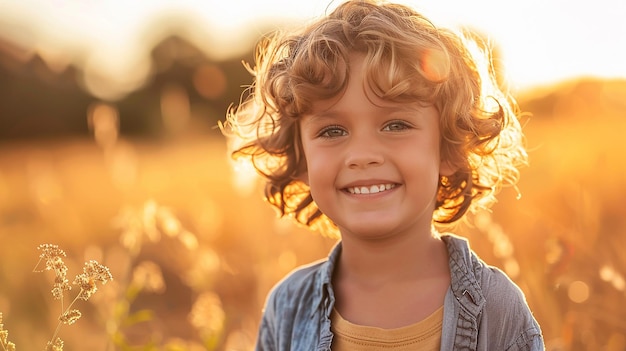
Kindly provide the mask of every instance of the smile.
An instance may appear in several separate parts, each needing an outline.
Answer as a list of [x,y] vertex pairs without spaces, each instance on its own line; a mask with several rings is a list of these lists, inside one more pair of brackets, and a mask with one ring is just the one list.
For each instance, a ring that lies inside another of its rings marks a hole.
[[395,188],[396,184],[380,184],[378,185],[354,187],[352,187],[346,188],[346,191],[352,194],[373,194],[378,193],[389,190]]

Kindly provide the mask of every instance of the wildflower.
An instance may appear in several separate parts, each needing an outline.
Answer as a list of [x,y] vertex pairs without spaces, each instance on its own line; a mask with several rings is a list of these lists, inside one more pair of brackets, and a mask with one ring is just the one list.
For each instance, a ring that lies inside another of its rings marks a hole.
[[[62,259],[66,256],[65,252],[56,245],[48,244],[43,244],[38,247],[42,252],[36,265],[33,271],[40,272],[51,270],[55,272],[55,277],[52,292],[55,299],[60,299],[62,312],[58,318],[59,322],[55,331],[52,337],[46,346],[46,351],[63,351],[64,342],[57,336],[61,326],[64,324],[69,325],[74,324],[82,315],[78,309],[71,309],[78,299],[88,300],[97,290],[96,282],[100,282],[104,284],[113,278],[108,268],[94,260],[86,262],[83,268],[83,273],[77,275],[74,280],[73,284],[77,285],[81,288],[79,293],[66,309],[63,306],[63,292],[71,289],[67,276],[68,269]],[[6,343],[6,333],[2,333],[1,314],[0,315],[0,341],[2,341],[3,351],[11,350],[10,345]],[[44,268],[39,268],[42,262],[44,262]]]
[[77,275],[74,280],[73,284],[80,287],[81,291],[77,297],[86,301],[97,291],[96,281],[99,281],[103,284],[113,279],[108,267],[101,264],[94,260],[86,261],[83,269],[83,273]]
[[70,287],[69,282],[65,275],[59,275],[57,274],[51,291],[54,298],[55,299],[62,299],[63,292],[71,290],[71,285]]
[[66,257],[66,253],[56,245],[52,244],[42,244],[38,246],[38,249],[42,251],[40,255],[40,260],[46,260],[46,271],[51,269],[48,263],[52,260],[57,257]]
[[5,330],[3,324],[3,315],[0,311],[0,346],[2,346],[2,349],[8,351],[15,351],[15,344],[9,341],[8,340],[8,330]]
[[59,317],[59,322],[60,320],[63,324],[70,325],[76,322],[81,316],[82,315],[80,311],[76,309],[72,309],[65,312]]
[[60,338],[56,338],[54,342],[55,343],[49,342],[48,342],[46,347],[46,351],[62,351],[63,349],[64,343]]
[[[33,271],[36,272],[40,272],[50,270],[54,271],[55,277],[53,287],[51,291],[54,299],[62,299],[64,291],[70,291],[71,287],[67,278],[67,273],[68,269],[63,260],[63,257],[66,257],[66,253],[56,245],[50,244],[43,244],[38,246],[38,249],[42,251],[39,257],[39,260]],[[45,265],[43,269],[37,269],[43,260]]]

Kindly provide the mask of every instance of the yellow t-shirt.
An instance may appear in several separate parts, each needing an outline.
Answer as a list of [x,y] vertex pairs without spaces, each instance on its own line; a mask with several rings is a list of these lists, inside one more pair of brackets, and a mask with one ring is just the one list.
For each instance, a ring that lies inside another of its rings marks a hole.
[[347,350],[354,351],[369,350],[383,350],[406,351],[410,350],[437,351],[440,349],[442,325],[443,321],[443,306],[423,320],[414,324],[404,327],[393,329],[385,329],[374,327],[364,326],[353,324],[343,319],[335,309],[331,316],[331,329],[334,334],[332,345],[332,351],[342,351]]

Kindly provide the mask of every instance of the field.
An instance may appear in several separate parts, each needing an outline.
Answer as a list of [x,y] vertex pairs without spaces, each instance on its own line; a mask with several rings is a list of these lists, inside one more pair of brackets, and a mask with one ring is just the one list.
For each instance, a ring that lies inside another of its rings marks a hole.
[[[0,306],[4,327],[19,350],[43,349],[55,330],[62,305],[52,297],[53,272],[32,272],[39,259],[38,244],[53,243],[65,250],[70,284],[86,260],[95,259],[109,267],[114,278],[87,301],[76,302],[83,315],[75,324],[61,327],[60,334],[67,350],[205,350],[251,350],[265,295],[279,279],[296,266],[324,257],[335,242],[280,219],[261,199],[261,190],[247,171],[237,174],[227,158],[224,139],[216,132],[202,135],[190,133],[154,141],[113,137],[2,143],[0,147]],[[536,101],[527,108],[536,111],[525,123],[531,166],[523,170],[518,192],[511,188],[503,189],[491,213],[480,213],[453,230],[470,238],[473,247],[487,262],[503,268],[522,288],[544,332],[548,350],[626,350],[626,258],[621,253],[626,244],[626,209],[622,195],[626,192],[626,166],[622,158],[626,110],[615,94],[619,89],[603,95],[576,92],[552,99],[548,109]]]

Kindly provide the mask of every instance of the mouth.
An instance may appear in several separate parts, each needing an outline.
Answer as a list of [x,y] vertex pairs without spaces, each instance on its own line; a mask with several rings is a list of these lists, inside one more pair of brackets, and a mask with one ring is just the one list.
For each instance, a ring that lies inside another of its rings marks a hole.
[[366,186],[358,186],[345,188],[345,192],[346,191],[351,194],[374,194],[383,192],[388,191],[396,187],[396,184],[390,183],[385,183],[387,184],[382,184]]

